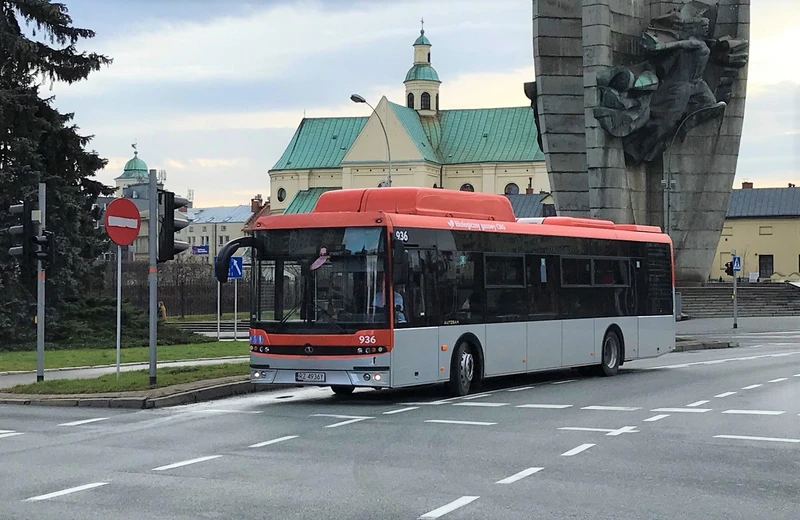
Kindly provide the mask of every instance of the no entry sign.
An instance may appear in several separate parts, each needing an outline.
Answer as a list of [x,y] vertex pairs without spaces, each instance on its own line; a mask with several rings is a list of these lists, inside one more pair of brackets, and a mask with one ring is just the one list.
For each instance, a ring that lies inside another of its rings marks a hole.
[[120,246],[127,246],[132,244],[138,235],[141,225],[139,210],[131,200],[123,198],[117,198],[109,204],[106,210],[104,222],[106,231],[110,239],[116,244]]

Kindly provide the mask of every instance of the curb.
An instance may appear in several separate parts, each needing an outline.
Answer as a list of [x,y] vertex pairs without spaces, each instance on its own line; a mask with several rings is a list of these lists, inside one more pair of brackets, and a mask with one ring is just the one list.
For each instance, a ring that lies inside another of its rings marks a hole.
[[677,341],[673,352],[684,352],[701,350],[716,349],[735,348],[739,347],[739,342],[715,341],[703,341],[689,340],[687,341]]
[[[180,363],[199,361],[226,360],[239,360],[244,361],[249,360],[249,356],[226,356],[224,357],[194,358],[182,360],[175,360],[159,361],[158,366]],[[95,365],[71,367],[65,367],[48,369],[44,369],[44,373],[53,372],[107,368],[115,368],[117,364],[109,364],[105,365]],[[0,372],[0,376],[28,374],[36,374],[37,370],[27,370],[25,371],[10,371]],[[129,362],[127,363],[121,363],[120,366],[141,366],[145,367],[149,366],[149,362]]]
[[[10,397],[0,397],[0,405],[18,405],[117,408],[142,409],[150,409],[197,403],[221,398],[258,392],[282,390],[295,387],[297,385],[256,385],[247,380],[222,383],[161,396],[128,396],[110,397],[96,396],[78,397],[72,396],[64,397],[53,395]],[[10,396],[14,394],[4,394]]]

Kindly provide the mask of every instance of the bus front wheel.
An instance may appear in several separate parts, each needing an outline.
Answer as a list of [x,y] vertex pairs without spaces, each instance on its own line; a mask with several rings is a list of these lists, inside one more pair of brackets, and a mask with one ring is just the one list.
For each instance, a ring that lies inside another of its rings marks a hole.
[[331,386],[332,391],[336,394],[339,395],[349,395],[353,393],[355,388],[354,386]]
[[478,372],[478,365],[474,351],[470,344],[466,343],[461,343],[453,353],[449,385],[449,393],[454,396],[463,396],[469,394],[470,390],[477,386]]
[[601,358],[600,375],[608,377],[616,375],[619,369],[622,355],[622,343],[620,337],[617,332],[613,330],[607,331],[602,344]]

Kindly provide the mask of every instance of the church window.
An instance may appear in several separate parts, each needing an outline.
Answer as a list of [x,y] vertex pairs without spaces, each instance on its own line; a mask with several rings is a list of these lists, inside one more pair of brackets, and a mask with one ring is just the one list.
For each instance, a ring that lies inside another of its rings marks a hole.
[[437,92],[435,100],[435,108],[438,112],[439,108],[439,95]]
[[474,192],[475,191],[473,186],[469,183],[465,183],[460,187],[460,191]]
[[519,187],[517,184],[513,183],[508,183],[505,187],[504,191],[505,195],[515,195],[519,194]]
[[423,92],[421,96],[421,109],[424,110],[430,110],[431,106],[431,101],[430,94],[426,92]]
[[414,107],[414,94],[412,93],[408,93],[407,96],[407,107],[413,109]]

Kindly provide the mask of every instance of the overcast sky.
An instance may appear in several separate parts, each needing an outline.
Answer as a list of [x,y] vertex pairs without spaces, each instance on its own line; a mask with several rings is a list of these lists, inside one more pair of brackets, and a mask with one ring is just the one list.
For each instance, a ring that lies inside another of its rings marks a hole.
[[[360,93],[376,104],[382,94],[402,105],[404,97],[403,79],[414,58],[411,45],[419,33],[421,16],[432,45],[432,62],[442,80],[441,109],[529,105],[522,84],[533,79],[531,0],[320,1],[236,0],[65,0],[76,25],[96,30],[97,36],[82,47],[111,56],[115,62],[80,84],[53,86],[57,108],[73,113],[82,133],[96,135],[91,146],[110,162],[98,177],[110,185],[132,154],[131,144],[137,139],[141,158],[152,168],[168,170],[167,187],[181,195],[193,188],[196,206],[247,204],[255,193],[269,194],[268,170],[276,163],[305,112],[308,117],[369,115],[369,108],[349,102],[350,93]],[[757,187],[783,186],[800,180],[800,72],[796,59],[800,30],[800,3],[796,0],[753,0],[751,10],[751,55],[745,125],[736,183],[752,179]]]

